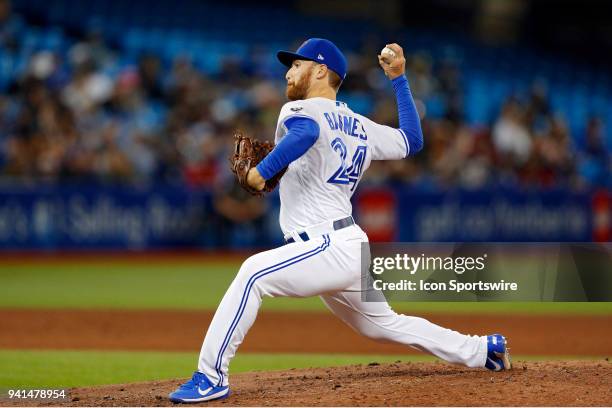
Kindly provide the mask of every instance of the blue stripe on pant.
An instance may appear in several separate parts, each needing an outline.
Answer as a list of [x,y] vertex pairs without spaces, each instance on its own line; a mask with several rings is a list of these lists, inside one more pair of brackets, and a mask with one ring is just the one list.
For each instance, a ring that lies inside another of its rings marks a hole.
[[249,294],[256,280],[264,276],[302,261],[326,250],[329,246],[330,240],[328,235],[323,235],[324,242],[318,247],[289,259],[266,268],[257,272],[250,277],[245,288],[238,310],[222,343],[221,349],[216,360],[215,369],[219,377],[219,381],[217,386],[222,386],[223,380],[223,374],[221,371],[222,357],[229,343],[231,337],[245,309]]

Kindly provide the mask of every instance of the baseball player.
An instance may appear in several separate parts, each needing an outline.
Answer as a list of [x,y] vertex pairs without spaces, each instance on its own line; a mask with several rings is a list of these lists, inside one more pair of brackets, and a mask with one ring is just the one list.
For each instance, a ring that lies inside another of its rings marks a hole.
[[512,368],[505,339],[502,335],[470,336],[438,326],[424,319],[395,313],[386,302],[363,302],[361,296],[361,246],[369,239],[352,217],[351,198],[364,172],[373,160],[400,160],[417,153],[424,146],[420,122],[405,74],[405,57],[399,44],[388,44],[378,57],[380,65],[392,83],[398,107],[399,128],[380,125],[353,111],[345,103],[335,100],[338,90],[347,73],[347,62],[341,51],[329,40],[313,38],[304,42],[296,52],[279,51],[277,55],[280,62],[290,68],[286,73],[288,102],[281,108],[276,131],[274,149],[255,167],[245,170],[247,187],[263,191],[266,181],[288,167],[280,182],[280,224],[286,242],[283,246],[251,256],[244,262],[223,298],[208,329],[201,351],[197,370],[190,380],[169,395],[170,401],[189,403],[225,398],[229,395],[228,366],[254,321],[264,296],[320,297],[331,312],[359,333],[376,340],[396,342],[428,352],[446,361],[472,367],[484,367],[496,371]]

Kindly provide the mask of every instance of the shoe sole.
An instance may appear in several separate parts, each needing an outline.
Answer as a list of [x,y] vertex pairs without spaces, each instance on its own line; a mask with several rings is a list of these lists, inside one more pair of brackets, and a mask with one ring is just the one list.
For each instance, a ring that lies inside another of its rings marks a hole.
[[504,369],[506,370],[510,370],[512,369],[512,365],[510,355],[508,350],[506,348],[506,350],[501,357],[504,364]]
[[504,366],[504,370],[510,370],[512,369],[512,365],[509,351],[507,341],[507,340],[504,336],[504,353],[501,355],[497,355],[502,359]]
[[[191,399],[187,399],[175,398],[169,397],[169,400],[174,403],[194,403],[210,401],[215,400],[222,400],[228,398],[232,392],[228,389],[214,394],[205,396],[201,398]],[[224,392],[226,394],[219,395]]]

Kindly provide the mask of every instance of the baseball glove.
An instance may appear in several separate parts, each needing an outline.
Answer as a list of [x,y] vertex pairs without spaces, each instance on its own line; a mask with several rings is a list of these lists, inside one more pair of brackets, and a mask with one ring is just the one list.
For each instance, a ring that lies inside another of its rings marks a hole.
[[236,175],[239,184],[247,191],[253,195],[258,196],[262,196],[264,192],[270,192],[274,190],[287,169],[286,167],[266,182],[263,190],[259,191],[250,186],[247,182],[247,176],[250,169],[254,167],[266,157],[274,148],[272,143],[255,139],[245,135],[242,131],[234,131],[234,151],[229,159],[232,172]]

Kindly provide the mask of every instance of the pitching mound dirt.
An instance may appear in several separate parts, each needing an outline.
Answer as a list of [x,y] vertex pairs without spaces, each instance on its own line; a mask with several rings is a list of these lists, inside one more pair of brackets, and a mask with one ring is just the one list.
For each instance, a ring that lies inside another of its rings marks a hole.
[[[608,406],[612,405],[612,364],[606,360],[596,361],[545,362],[515,362],[515,369],[508,372],[492,373],[486,370],[468,369],[441,363],[408,363],[357,365],[333,368],[320,368],[270,372],[258,372],[239,374],[232,376],[232,395],[227,400],[200,404],[211,406]],[[172,380],[147,383],[130,384],[72,389],[68,400],[52,402],[51,405],[86,406],[172,406],[166,396],[184,380]],[[30,400],[26,405],[37,405]],[[48,401],[38,405],[50,405]]]

